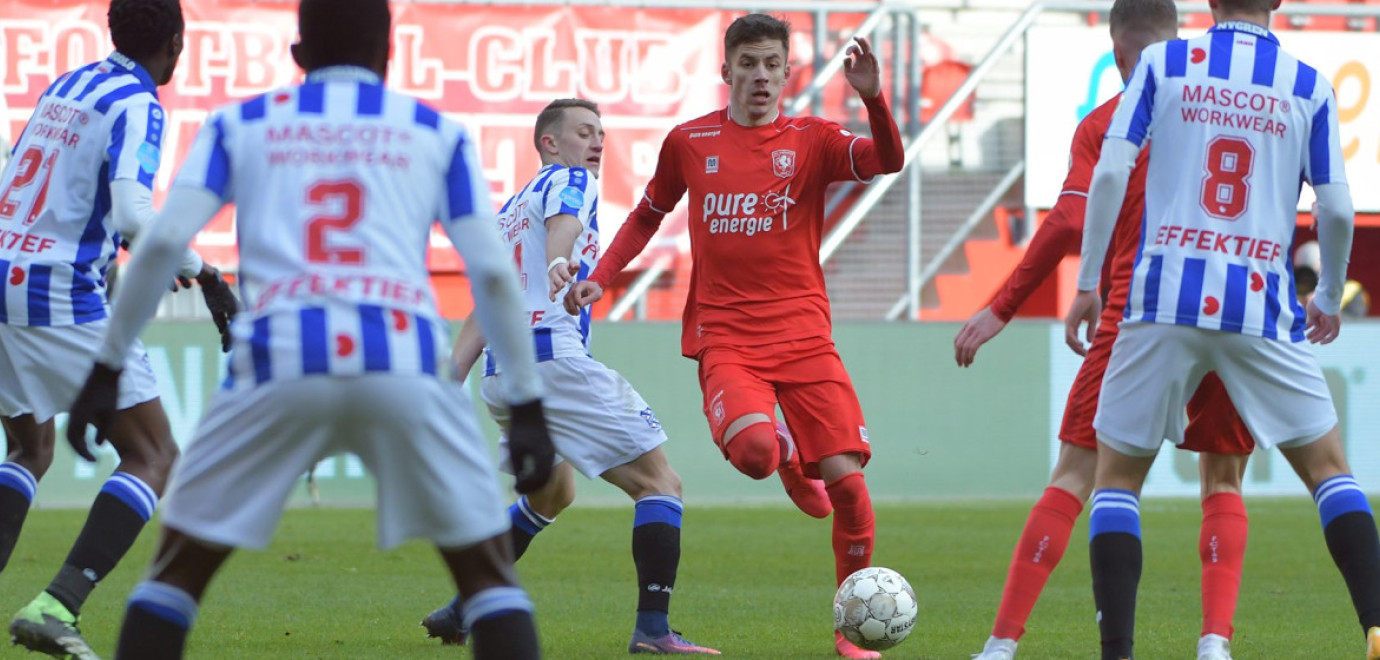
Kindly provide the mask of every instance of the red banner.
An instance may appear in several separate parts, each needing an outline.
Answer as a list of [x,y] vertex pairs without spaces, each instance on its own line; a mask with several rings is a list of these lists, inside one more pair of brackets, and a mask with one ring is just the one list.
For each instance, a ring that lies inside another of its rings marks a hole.
[[[600,103],[608,139],[601,183],[601,233],[606,244],[637,200],[653,171],[662,138],[673,125],[724,105],[727,93],[719,74],[722,32],[732,15],[726,12],[585,7],[479,7],[463,5],[394,3],[393,53],[387,82],[391,88],[420,97],[469,127],[478,140],[496,204],[506,199],[540,167],[532,142],[532,124],[538,111],[553,98],[579,96]],[[295,3],[181,0],[187,20],[186,45],[173,81],[159,92],[171,118],[155,195],[161,200],[199,125],[214,107],[301,80],[288,49],[295,37]],[[0,118],[0,133],[13,140],[28,119],[40,94],[63,72],[105,57],[112,50],[105,22],[107,3],[99,0],[0,0]],[[199,235],[194,245],[216,265],[234,268],[234,217],[227,211]],[[446,238],[433,235],[432,270],[456,270],[460,264]]]

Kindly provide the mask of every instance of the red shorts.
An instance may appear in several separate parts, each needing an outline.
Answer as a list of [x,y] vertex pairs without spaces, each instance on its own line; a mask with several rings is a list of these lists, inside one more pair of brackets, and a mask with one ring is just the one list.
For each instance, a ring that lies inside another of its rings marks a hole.
[[871,451],[861,407],[851,382],[831,339],[808,339],[760,346],[740,347],[717,346],[706,348],[699,356],[699,376],[704,399],[704,409],[715,443],[723,450],[722,435],[733,421],[750,414],[763,414],[774,420],[778,402],[799,450],[804,474],[818,479],[818,462],[826,457],[857,452],[865,465],[870,457]]
[[[1255,446],[1254,440],[1232,403],[1222,382],[1215,373],[1207,373],[1187,405],[1189,419],[1183,444],[1179,448],[1197,452],[1237,455],[1251,454]],[[1086,449],[1097,449],[1097,439],[1093,424],[1098,404],[1101,385],[1118,332],[1118,318],[1110,319],[1104,314],[1094,340],[1070,390],[1059,436],[1062,441]]]

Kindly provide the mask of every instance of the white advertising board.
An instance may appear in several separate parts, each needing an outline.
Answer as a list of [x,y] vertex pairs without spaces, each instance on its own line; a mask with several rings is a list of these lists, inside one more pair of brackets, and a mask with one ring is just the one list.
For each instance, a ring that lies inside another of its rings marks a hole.
[[[1034,27],[1027,35],[1026,66],[1026,204],[1039,210],[1053,207],[1069,165],[1069,148],[1077,123],[1089,112],[1119,92],[1124,87],[1113,58],[1111,41],[1106,27],[1049,27]],[[1331,82],[1337,94],[1342,146],[1357,212],[1380,212],[1380,111],[1380,74],[1380,33],[1279,32],[1282,47],[1318,69],[1320,77]],[[1311,195],[1306,192],[1299,209],[1306,210],[1311,204]]]

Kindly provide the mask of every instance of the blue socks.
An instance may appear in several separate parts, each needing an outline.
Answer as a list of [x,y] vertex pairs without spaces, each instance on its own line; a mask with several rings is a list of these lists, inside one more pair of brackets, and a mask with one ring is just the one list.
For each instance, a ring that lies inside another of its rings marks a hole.
[[1093,494],[1090,518],[1090,557],[1094,595],[1101,637],[1101,657],[1105,660],[1132,657],[1137,590],[1142,568],[1142,548],[1138,497],[1130,491],[1114,489],[1101,489]]
[[6,462],[0,464],[0,571],[6,566],[14,548],[36,491],[37,480],[27,469],[16,463]]
[[633,556],[637,571],[639,592],[637,622],[637,630],[652,637],[662,637],[670,633],[668,617],[669,603],[674,587],[680,555],[680,539],[683,505],[679,498],[666,495],[654,495],[638,500],[635,505],[632,541]]
[[165,583],[146,581],[137,586],[128,600],[126,613],[120,634],[116,654],[116,658],[139,658],[143,660],[166,660],[182,658],[188,633],[197,616],[198,605],[194,598],[183,590]]

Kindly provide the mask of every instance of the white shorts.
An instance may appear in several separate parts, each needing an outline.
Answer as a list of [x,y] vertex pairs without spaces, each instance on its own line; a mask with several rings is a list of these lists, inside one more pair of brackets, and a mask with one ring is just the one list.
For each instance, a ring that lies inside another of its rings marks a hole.
[[426,538],[443,548],[465,547],[505,532],[510,525],[493,460],[472,412],[472,404],[461,386],[430,377],[378,374],[352,377],[314,377],[270,382],[249,390],[217,393],[174,473],[166,498],[164,524],[198,539],[223,546],[261,548],[268,546],[290,492],[312,466],[326,457],[347,452],[358,455],[377,482],[378,544],[388,549],[409,538]]
[[1206,373],[1216,372],[1259,447],[1296,446],[1316,441],[1339,423],[1326,381],[1314,356],[1306,346],[1260,337],[1156,323],[1123,323],[1103,380],[1100,401],[1094,423],[1099,440],[1128,455],[1153,455],[1165,439],[1181,445],[1185,426],[1184,408]]
[[[0,417],[33,415],[37,423],[44,423],[60,412],[67,412],[94,365],[94,357],[104,339],[108,318],[90,323],[47,327],[0,324]],[[137,339],[128,353],[119,385],[117,408],[123,410],[159,397],[160,393],[144,346]]]
[[[595,478],[612,468],[631,462],[666,442],[667,438],[649,405],[620,374],[592,358],[581,356],[554,359],[538,363],[537,370],[544,384],[543,408],[558,457],[568,461],[588,478]],[[480,394],[495,421],[505,428],[510,418],[500,373],[483,378]],[[500,442],[503,457],[507,455],[506,433]]]

